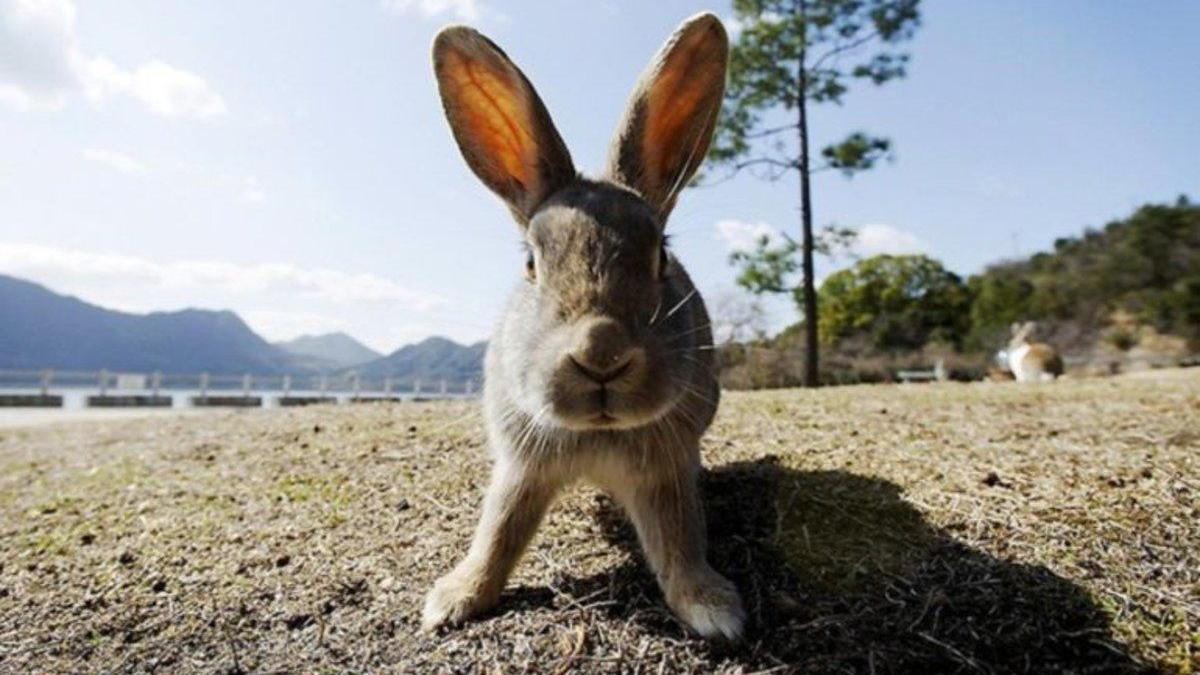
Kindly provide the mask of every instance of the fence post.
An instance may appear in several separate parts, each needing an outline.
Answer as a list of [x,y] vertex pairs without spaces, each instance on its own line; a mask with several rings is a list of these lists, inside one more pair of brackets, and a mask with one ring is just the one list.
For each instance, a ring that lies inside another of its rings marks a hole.
[[392,387],[392,380],[390,376],[386,376],[384,380],[384,393],[386,398],[390,398],[391,391]]
[[360,376],[358,372],[351,373],[352,385],[352,396],[355,400],[360,397]]
[[53,369],[47,369],[42,371],[41,376],[41,397],[47,397],[53,377]]
[[442,396],[446,395],[448,390],[447,383],[446,379],[442,378],[440,385],[440,393]]
[[327,375],[320,375],[319,385],[319,389],[322,396],[327,390],[328,382]]
[[288,398],[290,394],[291,382],[291,375],[284,375],[282,385],[283,383],[283,397]]
[[413,392],[414,396],[418,396],[421,392],[421,380],[419,379],[414,380]]
[[152,394],[154,398],[158,398],[160,392],[162,377],[161,371],[156,371],[151,375],[152,389]]
[[465,392],[468,396],[473,394],[474,390],[474,379],[468,379],[465,384]]
[[247,373],[243,375],[242,382],[242,390],[243,398],[249,398],[249,394],[251,385],[251,375]]
[[200,399],[207,399],[207,392],[209,384],[209,374],[206,372],[200,375]]
[[98,377],[99,379],[99,396],[105,396],[107,392],[108,380],[108,371],[103,369],[99,373]]

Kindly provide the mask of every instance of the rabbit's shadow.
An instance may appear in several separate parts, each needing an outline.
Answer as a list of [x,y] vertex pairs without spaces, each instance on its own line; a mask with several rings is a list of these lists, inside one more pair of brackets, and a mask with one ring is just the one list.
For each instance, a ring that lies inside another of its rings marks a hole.
[[[749,618],[746,640],[736,645],[702,645],[714,663],[731,662],[753,669],[787,665],[801,672],[1153,672],[1135,660],[1112,634],[1107,619],[1082,588],[1042,567],[1007,562],[960,543],[947,531],[931,525],[901,495],[900,487],[887,481],[842,471],[796,471],[768,458],[716,467],[702,477],[710,544],[710,562],[741,588]],[[649,630],[678,636],[683,630],[664,609],[653,577],[644,566],[634,532],[619,509],[601,497],[594,506],[606,538],[629,553],[626,564],[592,577],[565,580],[558,589],[576,598],[606,597],[605,611],[624,621],[634,616]],[[549,591],[525,587],[509,592],[506,605],[546,605]]]

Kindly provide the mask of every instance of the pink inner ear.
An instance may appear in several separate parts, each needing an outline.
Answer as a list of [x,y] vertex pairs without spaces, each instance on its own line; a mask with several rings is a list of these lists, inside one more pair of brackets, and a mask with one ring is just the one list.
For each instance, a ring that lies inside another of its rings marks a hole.
[[473,59],[460,52],[453,52],[445,58],[443,76],[450,87],[448,93],[452,96],[460,134],[464,140],[477,148],[485,157],[480,158],[504,174],[488,178],[503,183],[514,181],[527,188],[535,181],[537,156],[528,118],[529,107],[522,92],[519,77],[487,59]]
[[675,179],[674,174],[682,170],[698,134],[710,121],[698,117],[714,88],[713,77],[724,77],[723,61],[715,64],[703,54],[708,37],[705,31],[698,31],[693,35],[685,37],[671,52],[655,79],[648,94],[645,134],[642,139],[642,152],[648,177],[660,183]]

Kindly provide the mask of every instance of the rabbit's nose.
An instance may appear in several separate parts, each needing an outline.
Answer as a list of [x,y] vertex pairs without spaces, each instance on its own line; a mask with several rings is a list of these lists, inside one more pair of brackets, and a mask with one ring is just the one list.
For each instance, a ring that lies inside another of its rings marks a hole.
[[582,374],[599,384],[605,384],[618,378],[629,370],[632,359],[631,343],[625,329],[617,322],[608,318],[596,318],[588,321],[582,328],[575,348],[568,357],[575,368]]

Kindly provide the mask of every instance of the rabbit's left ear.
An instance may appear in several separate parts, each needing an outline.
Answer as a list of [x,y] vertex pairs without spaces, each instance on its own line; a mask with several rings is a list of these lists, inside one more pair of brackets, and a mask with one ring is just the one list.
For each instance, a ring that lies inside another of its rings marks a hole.
[[610,151],[606,176],[637,191],[659,214],[664,221],[673,206],[678,193],[692,177],[706,156],[721,107],[726,77],[729,47],[728,39],[721,21],[712,13],[703,13],[689,19],[669,38],[638,83]]

